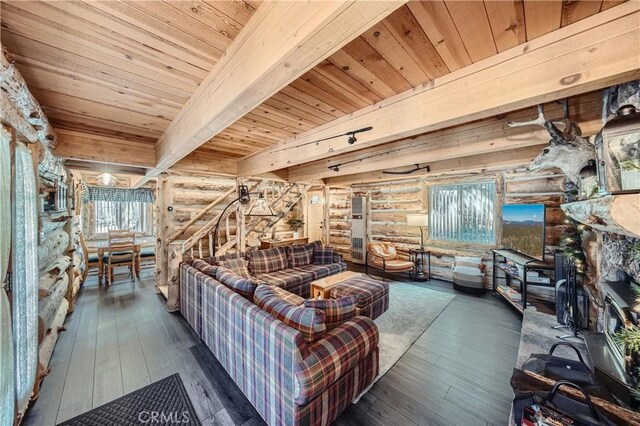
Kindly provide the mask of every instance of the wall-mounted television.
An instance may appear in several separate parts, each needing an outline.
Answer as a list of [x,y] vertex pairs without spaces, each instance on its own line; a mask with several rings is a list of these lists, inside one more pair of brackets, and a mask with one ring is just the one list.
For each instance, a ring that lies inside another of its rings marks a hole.
[[503,206],[502,217],[502,247],[516,251],[538,260],[544,260],[545,240],[545,208],[544,204],[509,204]]

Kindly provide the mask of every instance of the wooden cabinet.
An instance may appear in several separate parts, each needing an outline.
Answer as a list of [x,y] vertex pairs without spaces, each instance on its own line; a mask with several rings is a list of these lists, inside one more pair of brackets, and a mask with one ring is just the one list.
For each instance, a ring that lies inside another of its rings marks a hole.
[[307,244],[309,238],[305,237],[304,238],[290,239],[285,239],[278,241],[261,241],[260,249],[267,249],[277,247],[282,247]]

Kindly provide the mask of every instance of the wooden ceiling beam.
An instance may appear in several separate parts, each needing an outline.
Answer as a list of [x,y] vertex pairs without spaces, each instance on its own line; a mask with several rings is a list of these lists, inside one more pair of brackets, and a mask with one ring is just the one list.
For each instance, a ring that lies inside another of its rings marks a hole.
[[366,2],[362,1],[306,2],[273,1],[263,3],[229,47],[226,53],[214,67],[158,141],[156,167],[148,173],[155,176],[167,169],[208,140],[226,128],[281,89],[374,24],[402,5],[405,1]]
[[[522,121],[535,117],[537,113],[534,107],[523,110],[419,136],[377,146],[289,168],[289,175],[292,181],[304,181],[312,179],[325,178],[329,179],[344,175],[363,174],[403,167],[405,171],[415,164],[427,164],[431,167],[431,163],[453,160],[474,155],[480,157],[486,153],[502,155],[502,153],[533,146],[538,147],[547,143],[549,139],[548,133],[542,128],[530,127],[509,128],[507,124],[509,120]],[[569,102],[569,116],[578,123],[584,136],[595,134],[601,127],[601,119],[602,99],[598,91],[571,98]],[[556,103],[545,104],[545,116],[551,119],[560,119],[564,115],[560,105]],[[338,166],[339,171],[331,170],[331,166]]]
[[[638,2],[628,2],[504,52],[436,79],[425,87],[405,92],[344,117],[339,118],[315,129],[248,156],[238,163],[238,173],[242,175],[248,172],[259,173],[286,168],[346,153],[492,116],[632,80],[640,76],[640,7]],[[319,144],[313,141],[373,125],[372,131],[358,135],[358,143],[349,146],[344,138],[332,139]]]
[[[474,174],[519,167],[528,165],[540,152],[541,144],[527,147],[496,153],[488,153],[477,155],[443,160],[428,163],[429,171],[423,169],[409,175],[396,175],[384,173],[382,171],[361,173],[323,179],[326,185],[339,186],[372,182],[378,182],[423,176],[432,177],[446,175]],[[411,168],[405,167],[387,170],[394,172],[402,172]]]
[[128,166],[150,168],[155,165],[155,147],[153,143],[147,143],[69,130],[58,129],[60,142],[53,152],[55,156],[67,159],[80,160],[90,162],[112,164],[122,166]]

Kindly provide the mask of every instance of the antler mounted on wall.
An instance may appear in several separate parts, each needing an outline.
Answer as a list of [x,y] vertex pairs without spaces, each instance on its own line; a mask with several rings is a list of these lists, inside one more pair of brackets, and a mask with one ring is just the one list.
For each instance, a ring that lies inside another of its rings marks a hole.
[[[533,161],[527,168],[531,171],[545,170],[552,168],[560,168],[574,184],[579,185],[579,171],[596,157],[595,148],[587,139],[582,136],[579,126],[573,121],[569,119],[568,103],[566,99],[563,104],[564,118],[555,122],[545,117],[543,105],[538,105],[538,117],[532,120],[521,122],[508,121],[509,127],[519,127],[533,125],[545,127],[551,136],[549,144]],[[556,123],[562,124],[563,130],[559,129]]]

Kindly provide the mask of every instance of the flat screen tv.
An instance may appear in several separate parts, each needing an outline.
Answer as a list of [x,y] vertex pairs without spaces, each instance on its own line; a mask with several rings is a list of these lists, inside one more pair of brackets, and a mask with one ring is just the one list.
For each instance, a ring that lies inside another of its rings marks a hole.
[[521,253],[538,260],[544,260],[545,240],[545,206],[542,204],[510,204],[503,206],[502,219],[502,246]]

